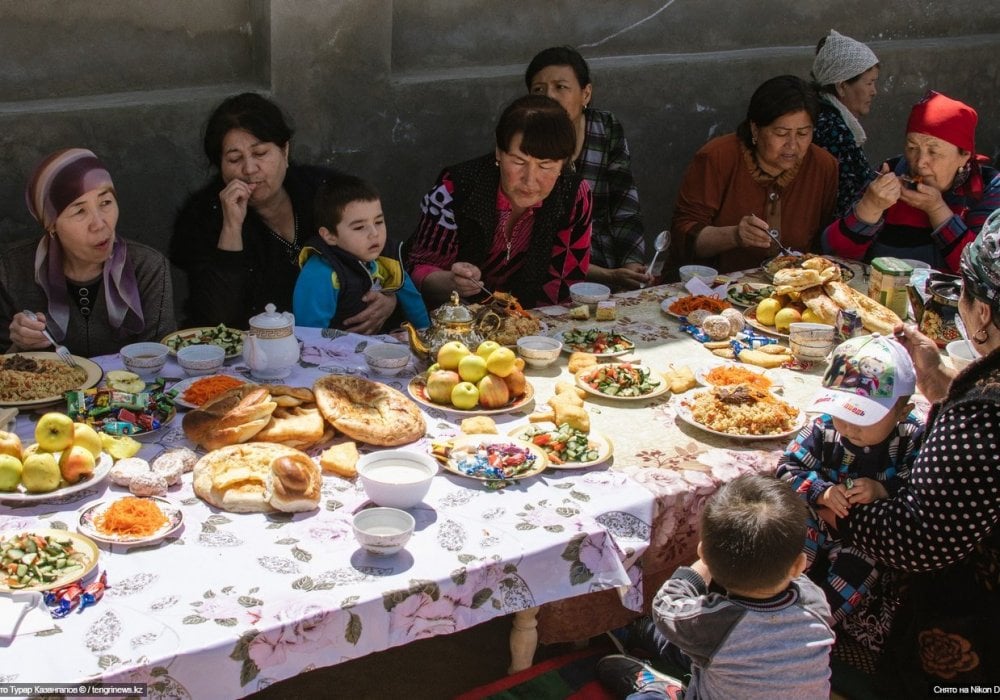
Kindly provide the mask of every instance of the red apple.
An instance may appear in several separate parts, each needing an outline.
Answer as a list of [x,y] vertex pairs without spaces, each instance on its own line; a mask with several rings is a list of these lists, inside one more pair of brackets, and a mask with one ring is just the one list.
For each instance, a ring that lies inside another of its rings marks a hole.
[[22,443],[18,435],[14,433],[5,431],[0,431],[0,454],[7,454],[21,460],[22,458]]
[[457,384],[461,382],[461,378],[457,372],[450,370],[437,370],[430,373],[427,378],[426,387],[427,394],[431,401],[435,403],[446,405],[450,404],[452,391]]
[[59,461],[59,467],[62,478],[69,484],[75,484],[83,477],[91,475],[95,468],[95,457],[86,447],[73,445],[63,451]]
[[504,407],[508,402],[510,397],[508,388],[503,379],[492,375],[488,375],[481,379],[478,385],[479,393],[479,404],[482,408],[489,409],[494,409]]

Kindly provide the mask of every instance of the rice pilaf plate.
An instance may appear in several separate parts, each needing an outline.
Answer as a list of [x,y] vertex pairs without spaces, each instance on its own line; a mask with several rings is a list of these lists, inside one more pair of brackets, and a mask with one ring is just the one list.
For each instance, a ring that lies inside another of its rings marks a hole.
[[681,419],[696,427],[718,435],[745,440],[775,439],[789,437],[801,429],[805,420],[804,413],[769,392],[746,385],[739,385],[731,387],[718,387],[684,396],[675,403],[677,414]]

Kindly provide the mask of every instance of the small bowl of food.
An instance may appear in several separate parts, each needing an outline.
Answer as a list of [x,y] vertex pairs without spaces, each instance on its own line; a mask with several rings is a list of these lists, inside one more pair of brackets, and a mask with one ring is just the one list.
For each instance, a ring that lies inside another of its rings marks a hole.
[[588,305],[595,308],[598,302],[609,299],[611,294],[611,289],[603,284],[587,282],[581,282],[573,284],[569,287],[570,295],[573,302],[578,305]]
[[178,363],[188,376],[204,375],[213,373],[223,366],[225,359],[225,350],[220,346],[212,344],[201,344],[182,347],[177,353],[177,359]]
[[432,479],[438,471],[438,463],[431,457],[425,453],[402,450],[382,450],[363,455],[358,461],[356,468],[366,494],[376,505],[397,508],[410,508],[420,503],[429,491]]
[[960,371],[977,359],[979,357],[973,348],[970,342],[964,339],[960,339],[947,343],[946,348],[946,352],[953,368]]
[[122,347],[119,353],[126,368],[145,379],[152,378],[165,366],[170,348],[164,344],[153,342],[139,342]]
[[395,376],[406,368],[411,358],[411,352],[407,346],[389,343],[375,343],[367,346],[363,354],[369,367],[377,373],[384,376]]
[[817,362],[825,360],[836,344],[835,334],[836,330],[833,326],[825,324],[802,322],[794,322],[789,325],[789,345],[794,358],[804,362]]
[[519,338],[516,343],[519,356],[523,358],[526,364],[532,367],[537,368],[549,366],[559,358],[563,345],[560,340],[546,336],[531,335]]
[[411,537],[415,527],[415,521],[412,515],[396,508],[382,507],[363,509],[354,515],[352,523],[356,539],[365,550],[376,556],[387,556],[395,554],[403,549]]
[[718,271],[711,267],[700,265],[686,265],[679,268],[680,281],[685,284],[692,279],[697,278],[706,285],[712,286],[718,275]]

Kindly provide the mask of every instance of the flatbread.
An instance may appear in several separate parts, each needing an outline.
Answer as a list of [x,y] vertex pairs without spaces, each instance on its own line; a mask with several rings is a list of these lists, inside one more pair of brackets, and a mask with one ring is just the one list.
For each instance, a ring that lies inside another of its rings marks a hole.
[[196,495],[215,507],[234,513],[267,512],[274,510],[269,501],[268,483],[272,476],[271,464],[276,458],[287,456],[310,458],[299,450],[275,443],[253,442],[226,446],[209,452],[198,461],[193,470],[193,484]]
[[422,413],[416,404],[400,392],[383,384],[352,376],[326,375],[315,382],[313,389],[318,407],[324,418],[338,430],[354,440],[380,446],[396,446],[414,442],[425,435],[426,424]]
[[250,440],[268,424],[277,404],[272,400],[266,387],[252,384],[246,384],[227,391],[186,414],[181,423],[186,437],[209,450]]
[[841,309],[856,309],[863,325],[866,330],[888,336],[892,334],[896,326],[902,323],[900,319],[893,311],[842,282],[834,281],[824,284],[824,289],[830,297]]
[[320,443],[328,426],[314,403],[287,407],[280,404],[275,408],[267,425],[251,439],[255,441],[274,442],[301,449],[306,449]]

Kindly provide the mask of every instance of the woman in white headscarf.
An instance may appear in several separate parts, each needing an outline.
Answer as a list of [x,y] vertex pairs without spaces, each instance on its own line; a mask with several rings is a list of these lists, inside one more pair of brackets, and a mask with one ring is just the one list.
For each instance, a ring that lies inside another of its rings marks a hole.
[[879,77],[879,61],[873,51],[864,44],[831,29],[829,35],[819,41],[811,73],[815,87],[821,96],[820,108],[813,135],[813,142],[830,152],[839,161],[839,181],[836,211],[838,216],[845,214],[875,174],[863,149],[867,134],[859,121],[868,114],[877,91],[876,85]]

